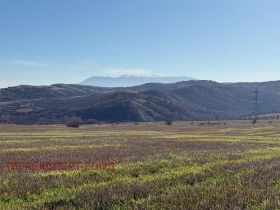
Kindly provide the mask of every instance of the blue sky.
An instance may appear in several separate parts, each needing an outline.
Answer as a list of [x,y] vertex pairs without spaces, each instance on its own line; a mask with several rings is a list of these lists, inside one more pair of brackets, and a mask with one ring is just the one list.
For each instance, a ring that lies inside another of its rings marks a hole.
[[280,80],[280,0],[128,0],[0,0],[0,87],[5,87],[23,84],[44,85],[59,83],[77,83],[91,76],[116,76],[124,74],[132,74],[143,75],[156,74],[174,76],[188,76],[200,79],[214,80],[220,82]]

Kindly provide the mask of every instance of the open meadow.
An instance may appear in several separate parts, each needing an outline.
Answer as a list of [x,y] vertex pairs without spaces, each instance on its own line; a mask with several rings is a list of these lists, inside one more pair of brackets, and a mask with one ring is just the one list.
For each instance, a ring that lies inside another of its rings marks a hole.
[[[230,121],[213,124],[197,122],[176,122],[171,125],[165,125],[164,123],[114,124],[83,126],[77,129],[67,127],[63,125],[47,126],[0,125],[0,209],[280,209],[280,121],[276,120],[272,122],[262,121],[252,125],[250,121]],[[114,170],[89,169],[61,170],[14,170],[6,167],[8,162],[109,162],[114,163]]]

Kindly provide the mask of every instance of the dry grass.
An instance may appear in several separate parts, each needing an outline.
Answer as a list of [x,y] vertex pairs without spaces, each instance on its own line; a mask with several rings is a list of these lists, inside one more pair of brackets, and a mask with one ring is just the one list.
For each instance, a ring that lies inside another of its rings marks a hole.
[[[198,122],[191,123],[176,122],[169,126],[162,123],[109,125],[83,126],[78,129],[73,129],[62,126],[34,126],[0,125],[0,208],[5,209],[211,209],[280,209],[280,141],[279,122],[268,123],[263,121],[253,125],[249,122],[233,121],[214,125]],[[83,170],[61,171],[8,171],[5,167],[5,161],[26,162],[70,161],[79,162],[111,161],[115,162],[115,171],[89,171]]]

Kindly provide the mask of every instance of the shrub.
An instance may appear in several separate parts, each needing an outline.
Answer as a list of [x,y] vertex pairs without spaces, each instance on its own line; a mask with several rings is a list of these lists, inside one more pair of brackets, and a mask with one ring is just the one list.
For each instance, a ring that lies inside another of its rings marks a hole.
[[66,124],[67,128],[68,127],[78,128],[81,124],[81,122],[82,122],[80,118],[76,117],[77,118],[73,118],[69,120]]
[[166,125],[172,125],[173,122],[171,120],[167,120],[166,123]]

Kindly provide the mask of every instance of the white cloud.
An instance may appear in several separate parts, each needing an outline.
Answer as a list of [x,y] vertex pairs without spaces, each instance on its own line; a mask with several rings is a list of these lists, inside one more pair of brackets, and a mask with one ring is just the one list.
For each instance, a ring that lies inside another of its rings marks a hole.
[[106,76],[111,76],[115,77],[123,75],[136,76],[141,76],[145,77],[154,76],[164,76],[160,74],[156,74],[150,71],[148,71],[144,69],[135,69],[119,68],[114,68],[112,69],[106,70],[105,73]]
[[37,67],[41,68],[44,67],[53,66],[50,64],[37,62],[24,60],[18,59],[13,59],[15,60],[11,60],[11,63],[18,65],[27,66],[33,67]]

